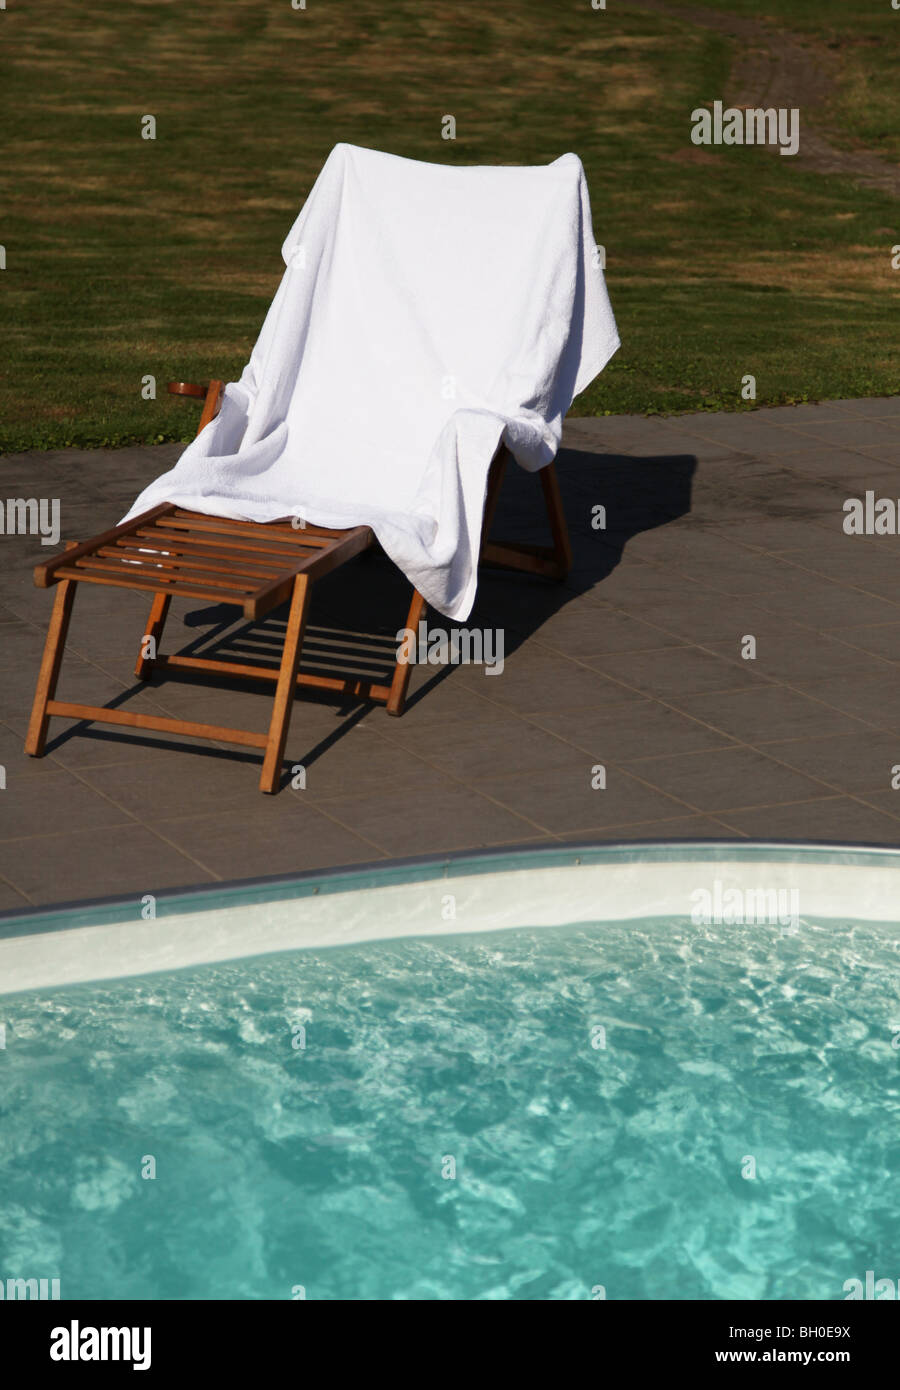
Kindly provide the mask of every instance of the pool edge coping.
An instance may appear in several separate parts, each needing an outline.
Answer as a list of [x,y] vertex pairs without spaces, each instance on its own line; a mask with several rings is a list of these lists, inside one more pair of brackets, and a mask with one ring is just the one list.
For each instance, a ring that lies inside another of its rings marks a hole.
[[370,861],[361,864],[254,877],[168,889],[149,895],[135,892],[0,912],[0,941],[49,931],[74,930],[87,925],[108,925],[134,919],[135,908],[151,895],[156,918],[183,912],[209,911],[250,901],[254,904],[327,894],[533,868],[576,867],[581,865],[676,862],[725,862],[736,857],[747,863],[797,859],[803,862],[885,867],[892,864],[900,871],[900,847],[842,842],[709,839],[694,841],[636,840],[600,842],[593,840],[556,845],[524,844]]

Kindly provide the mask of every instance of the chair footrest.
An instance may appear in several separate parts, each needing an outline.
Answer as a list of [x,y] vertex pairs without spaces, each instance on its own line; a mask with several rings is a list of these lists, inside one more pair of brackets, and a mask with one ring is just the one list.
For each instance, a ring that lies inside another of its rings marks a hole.
[[73,580],[235,605],[253,622],[290,598],[297,575],[316,580],[372,545],[373,533],[366,525],[341,531],[310,525],[295,527],[289,522],[255,523],[210,516],[166,502],[86,542],[71,546],[33,571],[37,587]]

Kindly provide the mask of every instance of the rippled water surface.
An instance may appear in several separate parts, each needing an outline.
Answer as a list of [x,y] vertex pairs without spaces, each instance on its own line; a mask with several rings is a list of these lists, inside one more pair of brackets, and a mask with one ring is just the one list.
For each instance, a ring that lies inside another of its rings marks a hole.
[[698,927],[684,921],[647,921],[418,940],[274,956],[133,980],[0,999],[8,1046],[0,1054],[0,1277],[60,1277],[63,1297],[232,1298],[495,1299],[639,1298],[840,1299],[849,1278],[900,1276],[900,1272],[900,926],[823,922],[790,932],[767,926]]

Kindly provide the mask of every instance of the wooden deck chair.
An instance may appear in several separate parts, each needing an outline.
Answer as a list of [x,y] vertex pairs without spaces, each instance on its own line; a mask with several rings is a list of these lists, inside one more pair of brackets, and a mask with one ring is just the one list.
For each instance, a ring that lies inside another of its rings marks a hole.
[[[298,670],[312,583],[376,543],[373,532],[365,525],[337,531],[310,524],[299,528],[287,521],[266,523],[237,521],[189,511],[167,502],[83,543],[69,542],[65,551],[35,568],[34,581],[39,588],[57,587],[25,745],[26,753],[39,758],[44,752],[50,718],[55,716],[232,743],[264,752],[259,788],[267,794],[278,791],[293,699],[299,685],[384,703],[389,714],[398,716],[403,713],[412,666],[398,657],[389,686],[363,678],[326,676]],[[81,581],[152,592],[154,596],[135,669],[136,678],[147,680],[154,668],[218,674],[228,678],[276,683],[268,731],[259,732],[57,700],[55,696],[77,584]],[[162,656],[158,649],[171,599],[180,596],[233,605],[249,620],[258,620],[285,601],[291,601],[279,668],[178,655]],[[553,537],[551,546],[495,543],[488,541],[508,455],[501,445],[491,465],[483,520],[481,562],[564,580],[572,560],[554,465],[539,470]],[[217,415],[224,383],[215,379],[206,385],[169,383],[170,393],[205,399],[197,434]],[[425,599],[414,589],[405,626],[415,631],[425,609]]]

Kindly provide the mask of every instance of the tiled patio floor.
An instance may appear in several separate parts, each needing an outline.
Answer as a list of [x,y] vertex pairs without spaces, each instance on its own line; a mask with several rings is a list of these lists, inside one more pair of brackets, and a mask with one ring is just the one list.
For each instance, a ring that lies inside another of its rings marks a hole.
[[[721,415],[576,419],[568,423],[558,466],[576,562],[566,585],[485,571],[469,626],[504,630],[503,674],[486,675],[483,667],[418,668],[406,716],[303,694],[295,704],[285,768],[305,766],[307,787],[266,798],[257,792],[258,759],[234,749],[54,721],[47,757],[30,761],[21,749],[53,595],[32,587],[31,567],[54,552],[32,536],[0,536],[0,759],[7,783],[0,793],[0,910],[402,856],[535,841],[752,837],[900,844],[900,791],[891,787],[900,752],[900,537],[844,535],[842,503],[852,496],[900,497],[900,397]],[[59,697],[265,728],[271,696],[264,690],[165,679],[143,687],[131,675],[149,600],[129,592],[81,585]],[[182,446],[24,455],[0,459],[0,497],[59,497],[63,538],[84,538],[115,523],[143,485],[171,464]],[[368,658],[388,648],[405,615],[408,588],[382,557],[364,557],[318,586],[311,617],[309,660],[367,641]],[[276,654],[283,613],[254,628],[229,622],[232,610],[185,604],[170,619],[163,648]],[[536,480],[516,470],[505,486],[498,528],[516,539],[543,539],[541,496]],[[606,529],[593,529],[594,507],[606,507]],[[756,638],[756,659],[741,656],[745,637]]]

